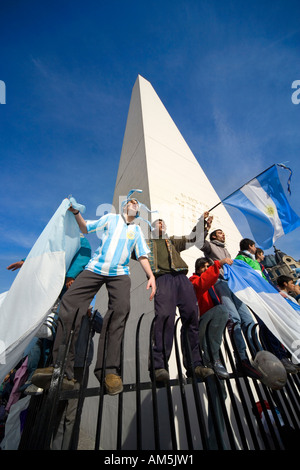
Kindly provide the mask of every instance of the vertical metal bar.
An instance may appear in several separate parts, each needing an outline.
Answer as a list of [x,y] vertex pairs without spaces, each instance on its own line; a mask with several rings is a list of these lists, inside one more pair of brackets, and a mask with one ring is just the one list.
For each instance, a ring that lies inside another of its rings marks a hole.
[[[177,444],[175,428],[174,419],[173,403],[172,398],[171,390],[169,380],[165,385],[167,394],[168,410],[169,414],[169,418],[170,430],[171,434],[172,448],[173,450],[177,450]],[[165,337],[166,325],[168,318],[167,316],[164,321],[163,330],[163,351],[165,368],[168,372],[169,368],[168,363],[168,358],[166,354],[165,341]]]
[[[300,389],[299,385],[299,381],[298,374],[288,374],[288,378],[289,392],[293,398],[296,397]],[[295,407],[298,409],[300,405],[299,402],[296,402],[298,406]],[[297,415],[300,419],[300,416],[298,412]]]
[[40,425],[40,419],[44,404],[45,400],[45,394],[40,394],[42,395],[32,396],[29,405],[27,413],[25,425],[22,433],[18,450],[35,450],[37,444],[38,428],[42,432],[43,430]]
[[[298,374],[293,374],[293,379],[294,385],[298,390],[298,394],[300,391],[300,382],[299,378],[300,376],[300,372],[296,373]],[[296,389],[295,390],[295,394],[297,394]]]
[[[235,381],[243,409],[248,425],[248,429],[254,444],[255,450],[260,448],[259,444],[249,411],[247,402],[244,395],[240,382],[237,370],[234,366],[232,358],[231,359],[231,365],[233,370],[235,371],[234,374]],[[240,358],[238,354],[238,351],[235,344],[234,335],[234,329],[235,325],[234,324],[231,332],[230,337],[232,344],[233,349],[237,356],[237,360],[240,361]],[[248,450],[248,446],[243,429],[244,428],[240,428],[243,436],[243,440],[244,450]],[[243,377],[244,382],[249,396],[249,385],[247,377]],[[258,423],[261,429],[262,433],[264,433],[263,427],[262,427],[261,423]],[[230,350],[228,344],[226,340],[226,347],[229,352]],[[256,405],[253,409],[256,410]]]
[[[117,450],[120,450],[122,445],[122,429],[123,407],[123,393],[118,394],[118,415],[117,436]],[[125,330],[129,313],[128,313],[124,321],[124,332],[121,345],[120,356],[120,375],[123,382],[124,379],[123,375],[124,357],[124,342]]]
[[175,327],[175,332],[174,336],[175,340],[175,354],[177,366],[178,373],[178,377],[180,390],[183,409],[183,413],[185,425],[187,441],[189,450],[193,450],[193,442],[190,423],[187,403],[185,391],[185,387],[184,383],[182,370],[178,343],[176,331],[179,320],[180,322],[180,317],[176,322]]
[[141,323],[144,316],[144,312],[140,317],[137,325],[136,334],[135,356],[136,372],[136,430],[137,446],[137,450],[142,450],[142,430],[141,407],[141,398],[140,375],[140,345],[139,338]]
[[[37,449],[47,449],[50,447],[51,431],[53,428],[54,424],[50,418],[56,410],[58,401],[53,393],[53,389],[55,390],[55,394],[57,394],[59,375],[57,378],[58,371],[61,367],[61,364],[55,371],[55,377],[52,377],[50,388],[52,391],[52,397],[49,398],[49,391],[43,391],[42,402],[40,408],[40,412],[38,416],[39,419],[35,421],[34,426],[30,430],[30,437],[29,448]],[[63,344],[60,348],[59,357],[60,363],[66,356],[66,333],[64,325],[61,319],[57,318],[63,330]],[[70,337],[69,342],[70,344]]]
[[105,393],[104,386],[105,373],[106,363],[107,345],[109,325],[110,325],[112,313],[107,323],[105,331],[102,331],[101,334],[105,333],[104,340],[102,368],[102,371],[100,379],[99,401],[98,410],[95,441],[95,450],[99,450],[101,433],[102,423],[103,408],[104,398]]
[[86,388],[88,371],[88,356],[91,345],[93,333],[93,329],[95,318],[94,320],[94,316],[90,323],[89,328],[89,332],[84,359],[83,373],[82,378],[82,382],[80,385],[77,408],[74,425],[73,429],[72,436],[69,448],[71,450],[76,450],[78,445],[79,434],[81,417],[83,407],[84,399],[84,393]]
[[[286,394],[283,389],[278,391],[277,392],[277,393],[281,398],[284,404],[287,411],[288,411],[289,415],[294,427],[300,426],[299,425],[295,417],[295,414],[297,414],[296,409],[296,404],[292,398],[291,396],[289,397],[290,401],[287,399],[288,387],[285,387]],[[284,419],[285,419],[287,425],[288,422],[288,418],[286,417],[286,413],[283,406],[282,408],[281,406],[280,410]],[[291,407],[291,403],[292,403],[294,402],[294,413]]]
[[[230,399],[230,404],[237,421],[237,425],[241,435],[243,440],[244,437],[246,443],[243,431],[241,434],[242,425],[239,413],[238,412],[235,395],[233,392],[231,384],[231,378],[224,380],[226,383],[228,392]],[[231,446],[230,449],[235,451],[236,447],[236,443],[234,437],[233,430],[232,426],[231,426],[224,399],[221,402],[224,415],[227,432],[229,440]],[[220,360],[224,363],[222,352],[220,350]],[[218,388],[222,387],[218,380]],[[221,393],[222,391],[218,392]]]
[[62,345],[60,345],[55,366],[54,367],[53,373],[49,389],[46,393],[46,400],[43,409],[43,420],[44,418],[43,432],[38,437],[38,444],[40,449],[50,449],[51,440],[55,424],[59,400],[66,362],[69,352],[71,342],[73,338],[74,330],[75,325],[79,309],[77,309],[72,325],[72,327],[68,338],[66,338],[66,331],[63,323],[61,319],[58,319],[61,323],[64,333],[64,341]]
[[[215,399],[219,401],[220,405],[223,400],[223,396],[216,394],[216,390],[218,390],[216,387],[216,383],[218,380],[214,373],[214,376],[208,377],[206,381],[207,387],[208,407],[209,407],[208,411],[211,413],[208,416],[208,420],[212,422],[215,435],[217,443],[218,449],[223,449],[222,437],[222,433],[219,425],[217,413],[217,408]],[[210,345],[209,336],[209,328],[211,324],[211,320],[207,323],[207,327],[205,332],[207,348],[208,348],[208,355],[211,363],[213,362],[212,353]],[[211,435],[208,440],[210,442]],[[212,446],[209,444],[210,448]]]
[[193,365],[191,349],[189,339],[187,334],[187,330],[185,327],[183,330],[183,336],[185,347],[187,366],[191,371],[191,380],[194,397],[197,417],[200,433],[202,440],[203,449],[207,451],[209,447],[208,444],[208,439],[207,432],[205,426],[203,414],[203,410],[200,397],[197,378],[196,378],[194,369]]
[[[228,383],[230,379],[220,379],[215,373],[214,378],[214,386],[212,380],[208,384],[208,388],[212,387],[216,387],[217,393],[217,398],[220,404],[222,412],[222,418],[226,427],[227,433],[231,447],[230,446],[231,450],[235,450],[236,446],[231,426],[230,425],[228,415],[225,404],[225,399],[224,395],[225,391],[225,386],[224,383]],[[216,414],[214,410],[215,409],[213,401],[214,395],[213,390],[210,395],[211,409],[213,420],[215,427],[216,435],[218,444],[220,449],[223,449],[223,445],[222,432],[220,429],[218,420]],[[211,347],[209,339],[209,329],[211,326],[211,322],[212,321],[208,322],[205,334],[206,336],[206,345],[207,343],[209,358],[212,363],[214,359],[212,355]],[[219,357],[222,363],[224,364],[221,348],[219,352]],[[223,391],[222,386],[224,386],[224,390]],[[224,330],[223,335],[224,337]]]
[[150,331],[149,353],[150,359],[150,372],[152,379],[152,387],[151,385],[152,397],[153,406],[152,408],[153,412],[154,430],[155,449],[160,451],[160,436],[159,432],[158,411],[157,403],[156,388],[156,384],[154,364],[153,355],[153,332],[154,330],[155,316],[151,324]]
[[[290,401],[294,408],[294,413],[292,413],[292,416],[297,416],[299,421],[300,418],[299,407],[299,401],[300,400],[296,401],[293,392],[295,393],[296,391],[293,381],[291,377],[288,377],[288,380],[285,389],[289,397]],[[297,426],[297,422],[295,418],[294,422],[294,426]]]
[[[275,447],[280,448],[280,444],[279,442],[269,415],[261,392],[260,387],[264,390],[265,395],[267,399],[268,404],[272,413],[273,418],[277,426],[278,429],[280,425],[277,414],[273,405],[273,403],[267,387],[261,383],[259,387],[258,383],[254,383],[255,388],[261,405],[263,410],[266,421]],[[257,419],[261,419],[260,418],[257,412]]]
[[[262,382],[259,387],[259,385],[255,380],[253,383],[261,405],[273,442],[275,446],[280,447],[280,445],[269,415],[266,408],[263,397],[262,398],[261,388],[263,389],[272,413],[273,418],[278,427],[279,426],[279,422],[277,414],[272,403],[272,400],[267,387]],[[258,323],[252,326],[248,325],[246,331],[246,341],[249,349],[251,352],[253,360],[257,353],[263,349],[259,343],[258,338],[256,332],[256,328],[258,327]],[[253,349],[249,339],[250,335],[253,341],[253,346],[257,349]],[[256,408],[254,412],[257,419],[261,419],[256,412]],[[255,317],[255,314],[252,309],[248,307],[251,312]],[[250,332],[248,331],[250,327]]]

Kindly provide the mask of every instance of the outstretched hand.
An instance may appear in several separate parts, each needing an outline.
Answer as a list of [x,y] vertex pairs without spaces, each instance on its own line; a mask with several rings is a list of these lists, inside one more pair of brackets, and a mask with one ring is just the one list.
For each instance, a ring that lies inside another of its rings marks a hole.
[[6,268],[9,270],[10,270],[14,271],[21,268],[24,263],[24,261],[22,260],[14,263],[13,263]]

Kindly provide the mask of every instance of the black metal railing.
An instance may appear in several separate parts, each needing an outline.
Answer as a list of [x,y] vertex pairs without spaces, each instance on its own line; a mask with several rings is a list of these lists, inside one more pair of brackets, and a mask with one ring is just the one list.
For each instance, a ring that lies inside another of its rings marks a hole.
[[[272,390],[259,381],[245,376],[237,369],[234,336],[225,329],[220,358],[230,372],[228,379],[220,379],[215,374],[202,381],[196,378],[192,368],[191,377],[187,378],[182,366],[181,349],[177,338],[180,319],[175,322],[174,347],[177,372],[176,377],[165,384],[156,383],[153,368],[152,350],[153,320],[148,333],[149,340],[150,375],[154,380],[142,381],[141,376],[140,343],[141,330],[143,326],[144,314],[137,319],[135,335],[135,381],[128,383],[124,374],[124,343],[121,354],[121,375],[124,385],[123,392],[118,395],[117,415],[114,425],[116,432],[115,450],[123,450],[123,436],[127,433],[128,422],[124,422],[124,394],[134,395],[135,409],[133,416],[136,437],[128,444],[132,450],[143,450],[143,433],[153,433],[153,450],[165,450],[164,442],[168,441],[168,450],[202,450],[215,449],[248,450],[291,449],[299,439],[300,431],[300,374],[288,374],[287,383],[281,390]],[[95,436],[92,436],[94,450],[105,449],[101,436],[107,432],[107,422],[103,422],[103,412],[106,399],[111,399],[106,394],[102,378],[98,387],[86,387],[84,378],[79,390],[66,392],[61,390],[65,359],[73,333],[72,330],[69,339],[60,348],[50,387],[41,396],[32,396],[27,414],[26,422],[18,449],[51,449],[51,441],[54,431],[58,407],[61,400],[78,399],[74,428],[69,450],[78,449],[82,414],[85,400],[97,396],[98,404]],[[257,337],[258,324],[244,335],[252,358],[263,347]],[[151,406],[152,424],[143,422],[143,400],[141,395],[148,392],[147,407]],[[192,365],[191,352],[187,334],[185,334],[187,360]],[[162,393],[167,404],[162,415],[159,403]],[[86,359],[82,375],[87,378],[88,366]],[[161,435],[161,422],[162,418],[164,422],[164,440]],[[86,357],[92,336],[90,331]],[[166,421],[169,434],[166,438]],[[105,370],[105,356],[102,369]],[[249,343],[249,334],[253,341]],[[168,370],[168,361],[164,365]]]

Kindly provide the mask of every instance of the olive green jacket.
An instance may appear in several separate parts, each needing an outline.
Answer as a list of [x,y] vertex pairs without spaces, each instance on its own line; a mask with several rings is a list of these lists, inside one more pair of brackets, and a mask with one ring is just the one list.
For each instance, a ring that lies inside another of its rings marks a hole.
[[[185,250],[187,241],[186,237],[178,238],[171,237],[165,239],[168,251],[169,251],[171,263],[171,269],[175,272],[181,272],[187,274],[188,270],[188,266],[180,256],[180,252]],[[151,239],[146,241],[151,251],[148,257],[152,271],[154,275],[159,275],[159,270],[158,265],[157,254],[156,239]]]

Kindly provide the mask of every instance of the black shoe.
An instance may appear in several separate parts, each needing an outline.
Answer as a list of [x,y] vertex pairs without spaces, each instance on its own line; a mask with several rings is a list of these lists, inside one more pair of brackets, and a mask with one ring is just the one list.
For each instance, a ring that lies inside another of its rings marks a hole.
[[229,378],[229,374],[219,359],[212,364],[212,367],[216,375],[220,378],[228,379]]
[[281,362],[285,368],[287,373],[297,374],[299,371],[298,367],[291,362],[288,358],[284,358],[280,360],[282,361]]

